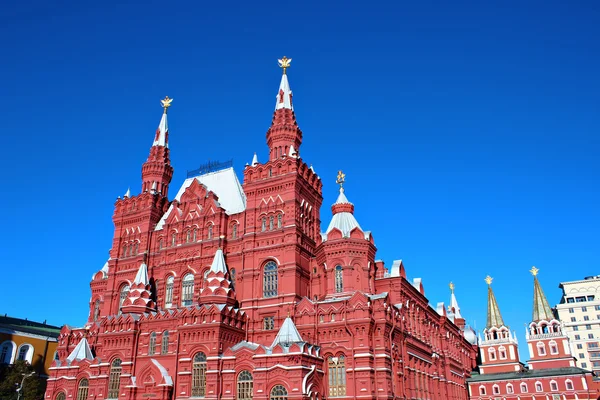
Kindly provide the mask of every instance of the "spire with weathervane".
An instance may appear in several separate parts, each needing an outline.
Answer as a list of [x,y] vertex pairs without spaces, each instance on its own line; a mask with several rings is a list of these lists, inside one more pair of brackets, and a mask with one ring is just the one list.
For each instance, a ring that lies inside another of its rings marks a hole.
[[534,280],[533,310],[532,322],[538,322],[541,320],[550,321],[554,319],[554,315],[546,297],[538,280],[537,276],[540,270],[534,266],[533,266],[530,272],[533,276]]
[[333,216],[331,221],[327,229],[326,235],[334,229],[339,229],[342,233],[343,237],[349,237],[352,230],[356,228],[362,230],[358,222],[354,216],[354,206],[346,197],[343,185],[344,185],[346,175],[340,170],[338,172],[336,182],[339,186],[339,194],[336,201],[331,208]]
[[504,322],[501,315],[494,293],[491,286],[493,278],[488,275],[485,280],[488,286],[488,291],[487,314],[487,321],[486,328],[490,328],[494,327],[498,328],[504,326]]
[[163,113],[158,127],[156,131],[153,143],[148,158],[142,168],[142,192],[149,192],[155,194],[160,194],[166,197],[168,194],[168,187],[173,175],[173,169],[170,163],[168,141],[169,131],[167,117],[167,112],[173,100],[167,96],[161,102]]
[[292,92],[288,81],[287,70],[290,66],[292,59],[284,56],[283,58],[278,60],[279,66],[282,68],[283,72],[278,92],[276,96],[276,102],[275,111],[271,126],[267,132],[267,141],[270,151],[270,160],[274,160],[291,155],[299,156],[299,151],[302,140],[302,133],[297,124],[292,101]]

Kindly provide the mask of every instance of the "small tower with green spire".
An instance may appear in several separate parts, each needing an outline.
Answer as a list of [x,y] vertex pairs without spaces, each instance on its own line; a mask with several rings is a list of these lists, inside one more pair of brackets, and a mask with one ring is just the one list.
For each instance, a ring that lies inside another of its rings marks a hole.
[[484,279],[488,286],[487,305],[487,321],[486,326],[483,332],[484,336],[480,341],[480,347],[481,363],[480,370],[481,374],[513,372],[522,370],[523,366],[520,362],[518,352],[518,343],[515,334],[510,331],[509,327],[505,325],[494,293],[492,287],[493,278],[489,275]]
[[528,362],[531,369],[540,369],[570,367],[575,367],[576,361],[572,353],[571,347],[567,336],[563,333],[561,324],[555,316],[545,295],[538,279],[539,269],[534,266],[530,271],[533,276],[533,307],[532,320],[526,329],[526,338],[531,359]]

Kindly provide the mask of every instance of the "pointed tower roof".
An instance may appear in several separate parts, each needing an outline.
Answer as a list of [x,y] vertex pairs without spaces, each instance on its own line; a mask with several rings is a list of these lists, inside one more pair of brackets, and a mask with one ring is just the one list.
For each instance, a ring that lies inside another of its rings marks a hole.
[[131,197],[131,194],[130,189],[129,187],[124,195],[124,199],[125,198]]
[[258,164],[258,160],[257,153],[255,152],[252,159],[251,166],[256,166]]
[[67,358],[67,362],[71,363],[75,360],[80,361],[84,359],[91,360],[95,359],[91,350],[86,338],[84,336],[80,341]]
[[363,231],[353,214],[354,210],[354,206],[347,198],[344,192],[343,185],[345,181],[345,174],[341,171],[339,171],[337,177],[336,183],[340,185],[340,189],[338,197],[336,201],[331,207],[333,215],[332,219],[325,233],[328,234],[334,229],[339,229],[342,233],[343,237],[349,237],[352,230],[357,228]]
[[534,265],[530,271],[534,278],[534,285],[533,308],[533,314],[532,321],[535,322],[542,320],[550,321],[550,320],[554,319],[554,315],[546,297],[538,280],[537,277],[539,270]]
[[290,344],[304,342],[299,333],[292,319],[288,316],[284,321],[278,333],[271,346],[271,347],[275,347],[277,344],[281,344],[283,346],[288,347]]
[[293,110],[292,99],[292,92],[290,88],[286,72],[287,68],[289,68],[292,60],[284,56],[283,58],[278,60],[279,65],[283,70],[283,72],[280,84],[278,93],[276,97],[276,104],[275,111],[283,108]]
[[152,146],[159,146],[168,147],[168,129],[167,110],[171,105],[172,100],[166,95],[165,99],[161,100],[162,105],[164,109],[159,125],[157,129],[155,138]]
[[449,285],[451,292],[451,296],[450,307],[452,310],[454,314],[455,318],[462,318],[460,311],[460,307],[459,307],[454,291],[455,285],[451,282]]
[[227,267],[225,261],[223,252],[221,248],[219,248],[216,252],[211,265],[210,270],[211,272],[215,272],[216,273],[220,272],[224,274],[227,273]]
[[144,286],[149,284],[149,281],[147,269],[147,265],[144,263],[142,263],[139,268],[135,278],[134,281],[134,285],[137,284],[143,284]]
[[486,328],[497,327],[504,326],[504,322],[501,315],[495,296],[491,287],[491,285],[493,278],[488,275],[485,280],[488,285],[488,294],[487,317],[487,321]]

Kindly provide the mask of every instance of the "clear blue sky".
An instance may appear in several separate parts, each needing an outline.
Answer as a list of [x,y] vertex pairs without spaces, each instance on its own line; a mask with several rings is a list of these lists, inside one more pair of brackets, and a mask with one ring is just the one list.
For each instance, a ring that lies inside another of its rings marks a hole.
[[2,63],[0,76],[2,128],[2,280],[1,313],[61,324],[82,325],[88,315],[89,279],[106,261],[111,243],[113,202],[129,188],[139,193],[141,165],[145,160],[162,112],[158,101],[166,95],[175,99],[169,114],[171,155],[175,171],[172,194],[190,170],[207,161],[233,159],[239,175],[256,150],[261,161],[268,158],[264,135],[270,123],[281,73],[275,59],[284,55],[294,59],[289,73],[298,121],[305,135],[301,155],[324,180],[323,226],[330,222],[330,205],[336,198],[335,172],[342,168],[347,175],[346,194],[355,205],[357,218],[364,229],[372,230],[381,257],[389,267],[394,259],[404,259],[409,278],[421,277],[431,304],[449,300],[448,281],[454,281],[459,302],[468,322],[482,329],[486,316],[486,273],[494,276],[494,287],[504,319],[523,338],[523,326],[532,316],[532,279],[528,271],[533,264],[540,268],[540,280],[552,304],[560,300],[559,282],[599,273],[600,242],[600,78],[600,4],[596,2],[533,1],[523,2],[283,2],[69,2],[8,2],[1,10]]

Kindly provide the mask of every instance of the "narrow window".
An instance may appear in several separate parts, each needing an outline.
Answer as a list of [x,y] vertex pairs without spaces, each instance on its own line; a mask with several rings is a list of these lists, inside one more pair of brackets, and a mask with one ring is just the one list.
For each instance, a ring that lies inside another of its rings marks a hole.
[[236,239],[237,237],[237,232],[238,224],[233,224],[232,229],[232,239]]
[[565,383],[566,385],[566,389],[569,390],[573,390],[573,384],[571,380],[567,380]]
[[173,233],[171,239],[171,245],[172,247],[176,246],[176,233]]
[[149,340],[148,353],[150,356],[155,354],[156,338],[156,332],[151,332]]
[[134,255],[137,255],[139,251],[139,242],[135,242],[134,247]]
[[172,306],[173,292],[174,282],[174,278],[173,276],[169,276],[166,281],[165,294],[165,308],[169,308]]
[[192,237],[193,242],[196,242],[197,240],[197,228],[194,228],[193,231],[193,239]]
[[164,355],[168,353],[169,345],[169,333],[166,329],[166,331],[164,331],[162,335],[161,348],[161,354]]
[[125,285],[121,287],[120,296],[119,311],[120,313],[120,309],[123,303],[128,296],[129,295],[130,287],[129,285]]
[[278,214],[277,219],[277,228],[281,228],[282,226],[282,214]]
[[329,397],[337,397],[346,395],[346,376],[345,359],[344,355],[337,357],[328,357],[328,371],[329,393]]
[[546,354],[545,346],[543,342],[539,342],[538,344],[537,342],[538,354],[541,356],[545,356]]
[[109,375],[109,382],[107,399],[119,399],[120,379],[122,369],[121,364],[121,360],[117,358],[112,362]]
[[272,214],[269,219],[269,230],[273,230],[274,228],[274,217]]
[[244,370],[238,375],[237,386],[237,400],[251,400],[253,397],[253,378],[252,374],[248,371]]
[[127,255],[127,251],[128,247],[127,244],[124,244],[123,248],[122,257],[126,257]]
[[163,239],[161,239],[163,238],[159,239],[158,243],[159,245],[159,251],[162,250],[163,246]]
[[288,396],[288,394],[287,390],[284,386],[280,385],[275,385],[272,389],[270,393],[270,400],[287,400]]
[[208,239],[212,239],[213,235],[213,226],[212,224],[208,226]]
[[193,304],[194,286],[194,278],[193,274],[188,274],[184,276],[182,286],[182,306],[189,306]]
[[77,395],[77,400],[87,400],[88,395],[89,383],[87,379],[81,379],[78,386]]
[[261,230],[262,232],[266,231],[266,217],[263,217],[262,219]]
[[494,385],[493,388],[493,394],[499,394],[500,392],[499,387],[498,385]]
[[193,360],[192,371],[192,397],[204,397],[206,393],[206,371],[207,367],[206,362],[206,355],[201,352],[195,355]]
[[230,271],[230,280],[233,288],[235,288],[236,273],[236,269],[234,268],[233,267]]
[[479,389],[480,395],[484,395],[486,394],[486,390],[485,387],[481,386]]
[[186,243],[189,243],[191,240],[191,231],[188,230],[186,234]]
[[14,347],[13,343],[8,341],[3,343],[0,352],[0,364],[10,364]]
[[338,265],[335,269],[335,293],[339,293],[343,292],[343,271],[342,266]]
[[507,384],[506,388],[507,392],[507,393],[512,394],[513,392],[513,388],[512,384]]
[[528,389],[527,390],[527,385],[526,383],[522,383],[520,387],[521,389],[521,393],[526,393]]
[[94,304],[93,321],[97,321],[100,315],[100,301],[101,300],[97,299]]
[[270,261],[264,266],[263,289],[263,297],[273,297],[277,296],[278,292],[278,279],[277,272],[278,268],[276,262]]
[[535,385],[536,390],[537,392],[541,392],[543,391],[542,384],[539,382],[538,381]]
[[551,381],[550,384],[552,392],[553,391],[558,391],[558,386],[556,382],[555,381]]

